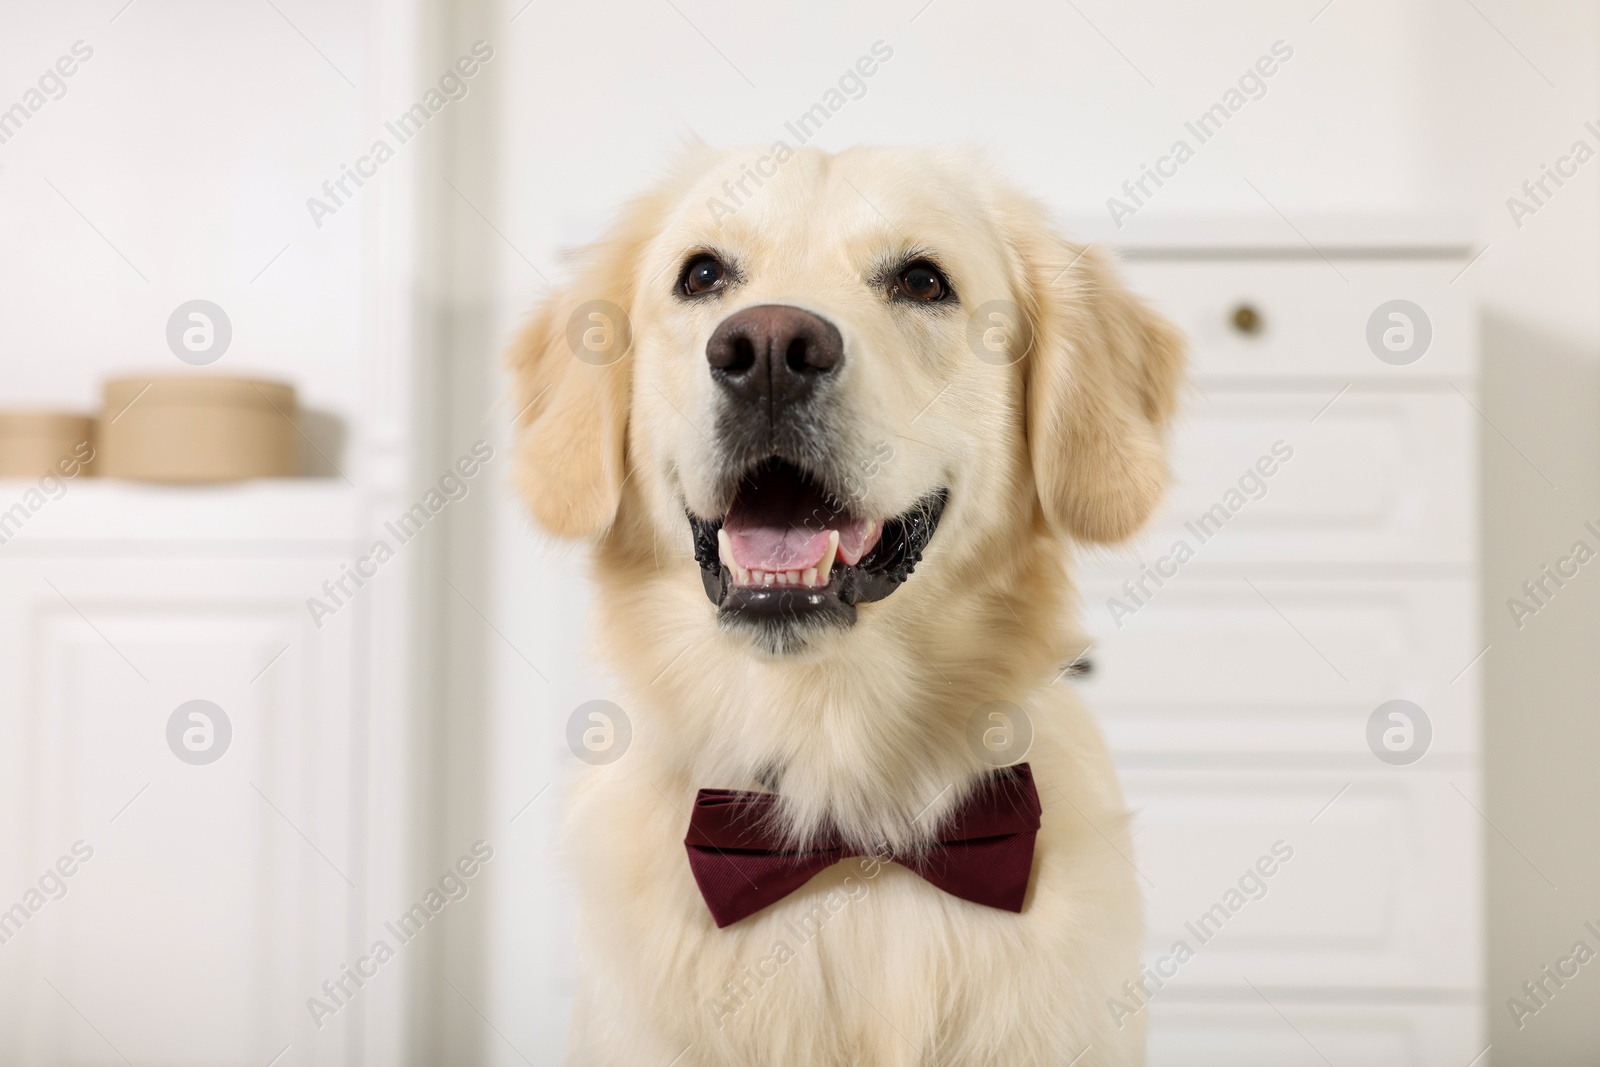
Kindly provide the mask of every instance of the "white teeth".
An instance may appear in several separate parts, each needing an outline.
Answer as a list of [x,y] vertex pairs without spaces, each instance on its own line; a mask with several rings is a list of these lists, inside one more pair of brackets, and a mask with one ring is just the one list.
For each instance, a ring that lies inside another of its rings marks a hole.
[[814,567],[805,570],[800,576],[801,584],[808,588],[815,588],[817,585],[818,570]]
[[879,528],[878,520],[868,520],[865,530],[865,535],[863,543],[870,543],[873,536]]
[[815,585],[826,585],[829,580],[831,568],[835,560],[839,544],[839,533],[835,530],[830,530],[826,549],[821,560],[815,570]]

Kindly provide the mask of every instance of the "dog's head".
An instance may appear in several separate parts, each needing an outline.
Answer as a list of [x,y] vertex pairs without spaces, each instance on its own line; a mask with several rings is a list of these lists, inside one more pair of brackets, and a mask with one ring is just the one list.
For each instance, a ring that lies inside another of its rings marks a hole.
[[1004,574],[1016,593],[1051,596],[1061,583],[1029,572],[1044,541],[1120,541],[1144,523],[1165,485],[1164,427],[1174,407],[1182,360],[1180,337],[1121,286],[1101,254],[1053,235],[1044,211],[960,155],[860,148],[835,155],[780,144],[765,152],[691,152],[668,182],[632,204],[610,234],[586,251],[576,280],[546,301],[511,354],[519,392],[519,483],[536,520],[558,536],[602,536],[616,560],[643,560],[639,580],[701,583],[719,626],[759,657],[795,657],[850,639],[870,612],[911,624],[950,607],[945,596],[993,585],[983,575]]

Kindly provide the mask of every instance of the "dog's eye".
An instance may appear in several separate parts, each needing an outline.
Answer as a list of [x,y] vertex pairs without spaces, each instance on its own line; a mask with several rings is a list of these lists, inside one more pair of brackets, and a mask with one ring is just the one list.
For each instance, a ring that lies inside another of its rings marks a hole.
[[691,260],[685,270],[681,283],[681,291],[687,296],[697,296],[714,290],[723,285],[727,276],[725,267],[716,257],[708,254],[702,254]]
[[943,274],[931,263],[921,260],[912,263],[902,270],[897,279],[897,290],[900,295],[913,300],[925,302],[935,302],[945,299],[949,292],[948,283]]

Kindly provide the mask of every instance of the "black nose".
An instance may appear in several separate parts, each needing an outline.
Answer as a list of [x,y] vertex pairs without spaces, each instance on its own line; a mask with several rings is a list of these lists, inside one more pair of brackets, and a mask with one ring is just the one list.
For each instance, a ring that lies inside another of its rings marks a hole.
[[769,419],[776,423],[783,408],[804,402],[812,395],[820,381],[835,371],[843,360],[841,333],[830,322],[812,313],[787,305],[758,305],[739,312],[721,323],[708,341],[706,355],[713,376],[733,398],[765,409]]

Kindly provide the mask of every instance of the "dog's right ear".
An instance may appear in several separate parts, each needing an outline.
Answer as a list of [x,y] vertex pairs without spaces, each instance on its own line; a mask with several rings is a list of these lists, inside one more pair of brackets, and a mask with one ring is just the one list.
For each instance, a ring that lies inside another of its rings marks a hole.
[[580,252],[578,275],[570,284],[547,297],[510,348],[507,359],[513,378],[517,416],[516,483],[535,520],[553,535],[576,538],[601,534],[612,524],[619,507],[626,468],[626,439],[632,375],[632,312],[637,269],[644,248],[661,217],[662,197],[658,194],[633,201],[609,234]]

